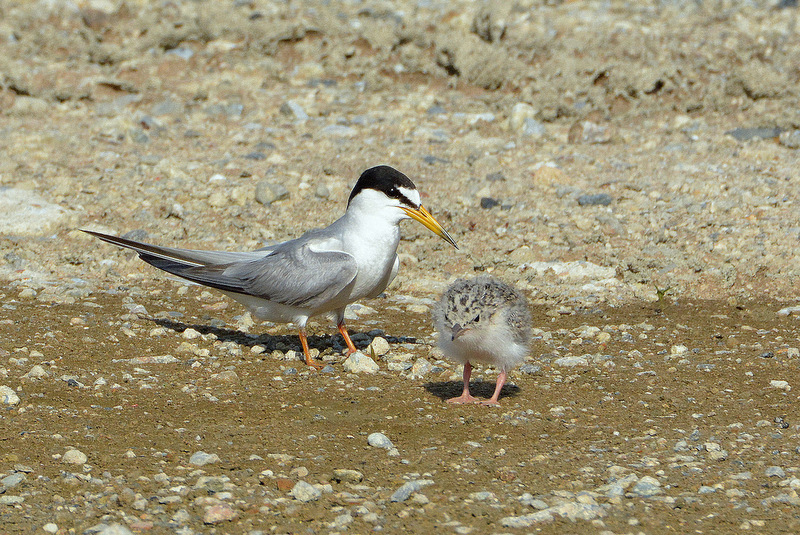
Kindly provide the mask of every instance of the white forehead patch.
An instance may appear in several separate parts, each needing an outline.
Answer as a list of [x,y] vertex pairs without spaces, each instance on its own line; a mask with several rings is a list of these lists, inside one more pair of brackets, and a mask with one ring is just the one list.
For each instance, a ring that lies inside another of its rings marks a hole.
[[400,186],[398,186],[397,189],[400,193],[417,206],[421,206],[421,201],[419,193],[417,189],[411,189]]

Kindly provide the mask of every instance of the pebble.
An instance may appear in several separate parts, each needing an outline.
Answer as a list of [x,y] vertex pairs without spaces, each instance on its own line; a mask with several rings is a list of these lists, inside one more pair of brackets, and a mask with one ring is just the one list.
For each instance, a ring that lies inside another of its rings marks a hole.
[[383,448],[388,450],[394,448],[392,441],[385,435],[379,432],[375,432],[368,435],[367,440],[369,445],[374,447]]
[[646,497],[653,496],[662,492],[661,488],[661,484],[658,479],[650,476],[644,476],[632,486],[631,492],[639,496]]
[[257,183],[255,189],[255,199],[263,205],[268,206],[276,202],[290,198],[290,192],[284,185],[262,180]]
[[42,526],[42,530],[48,533],[54,534],[57,533],[58,529],[59,529],[57,524],[53,523],[47,523]]
[[791,391],[791,387],[787,381],[783,380],[771,380],[770,383],[770,387],[783,390],[787,392]]
[[196,466],[203,466],[207,464],[215,463],[220,462],[220,457],[216,454],[209,454],[203,451],[198,451],[190,456],[189,463]]
[[134,535],[132,531],[127,527],[123,525],[117,523],[113,523],[108,525],[104,525],[100,530],[96,531],[97,535]]
[[347,469],[333,469],[333,477],[336,481],[340,482],[355,483],[360,483],[363,479],[363,474],[357,470]]
[[209,525],[217,524],[222,522],[231,521],[238,517],[237,511],[227,504],[219,504],[208,507],[203,517],[203,523]]
[[588,194],[580,195],[577,199],[578,204],[581,206],[608,206],[613,202],[613,198],[609,195],[604,193],[598,194]]
[[49,377],[49,373],[45,369],[45,368],[40,365],[35,365],[22,377],[35,380],[37,379],[43,379]]
[[306,112],[302,106],[293,100],[289,100],[280,106],[280,112],[284,115],[291,117],[293,117],[296,122],[302,123],[310,119],[309,115]]
[[434,484],[434,480],[425,479],[420,480],[413,480],[405,483],[400,487],[391,495],[390,500],[392,502],[401,502],[406,500],[414,493],[427,486]]
[[391,347],[388,341],[384,337],[376,336],[367,348],[366,353],[371,355],[378,356],[382,356],[390,351]]
[[24,473],[18,472],[0,479],[0,485],[2,485],[3,493],[4,491],[15,487],[27,479]]
[[349,356],[343,363],[344,370],[351,373],[364,373],[373,374],[379,371],[379,366],[374,360],[360,351],[357,351]]
[[430,362],[423,357],[419,357],[414,363],[409,370],[408,375],[412,378],[418,378],[422,377],[427,374],[432,370],[432,366]]
[[779,139],[780,144],[788,148],[795,149],[800,149],[800,130],[788,130],[790,131],[781,132]]
[[88,459],[84,453],[79,450],[75,449],[69,449],[62,457],[62,462],[70,464],[85,464]]
[[322,495],[321,491],[312,485],[304,481],[300,480],[295,484],[290,493],[296,500],[305,503],[316,500]]
[[779,466],[771,466],[765,469],[765,475],[768,477],[780,477],[782,478],[786,476],[786,474],[783,468]]
[[47,201],[34,191],[14,188],[0,188],[0,235],[17,236],[44,236],[52,233],[69,220],[70,213],[60,206],[51,203]]
[[0,404],[7,405],[16,405],[20,403],[20,399],[16,392],[11,388],[3,384],[0,388]]
[[202,336],[200,332],[192,328],[187,328],[181,334],[182,338],[190,340],[199,338]]
[[586,357],[580,356],[571,356],[569,357],[561,357],[552,362],[556,365],[565,367],[586,366],[588,365],[588,361]]

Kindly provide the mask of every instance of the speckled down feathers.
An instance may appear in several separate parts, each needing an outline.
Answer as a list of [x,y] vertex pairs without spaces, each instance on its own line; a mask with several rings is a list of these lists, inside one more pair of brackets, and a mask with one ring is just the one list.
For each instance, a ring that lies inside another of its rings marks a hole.
[[487,322],[493,314],[502,309],[505,311],[506,319],[516,343],[526,346],[530,341],[531,316],[527,299],[519,290],[486,274],[472,279],[459,279],[450,285],[433,309],[434,326],[441,333],[449,333],[455,324],[469,325],[479,318],[478,324]]

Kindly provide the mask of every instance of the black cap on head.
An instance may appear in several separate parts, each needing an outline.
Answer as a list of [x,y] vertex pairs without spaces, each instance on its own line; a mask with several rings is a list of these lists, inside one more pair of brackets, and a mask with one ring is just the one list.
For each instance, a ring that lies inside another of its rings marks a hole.
[[364,189],[373,189],[382,192],[391,198],[394,198],[411,207],[418,208],[418,206],[406,197],[398,188],[400,187],[411,190],[417,189],[412,181],[404,174],[389,166],[383,165],[368,169],[362,173],[352,190],[348,202],[348,206],[354,197]]

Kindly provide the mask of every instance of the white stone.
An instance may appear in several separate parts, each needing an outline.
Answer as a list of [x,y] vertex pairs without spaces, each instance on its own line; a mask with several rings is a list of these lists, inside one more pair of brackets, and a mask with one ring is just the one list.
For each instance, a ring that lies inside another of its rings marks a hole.
[[88,459],[84,453],[79,450],[75,449],[69,449],[62,457],[62,462],[70,464],[85,464]]
[[351,373],[365,373],[374,374],[379,370],[379,366],[373,359],[359,351],[350,355],[343,363],[344,370]]
[[0,188],[0,235],[27,236],[38,236],[47,235],[55,231],[58,226],[68,218],[70,212],[59,206],[48,202],[35,192],[30,190],[11,188]]
[[22,377],[30,379],[41,379],[49,377],[49,373],[40,365],[35,365]]
[[783,380],[771,380],[770,383],[770,387],[774,388],[781,389],[787,392],[791,391],[791,387],[787,381]]
[[375,337],[367,348],[366,353],[375,356],[382,356],[389,352],[391,348],[390,344],[385,338],[381,337]]
[[296,500],[306,503],[318,499],[321,495],[321,491],[310,484],[302,480],[297,482],[290,493]]
[[7,405],[15,405],[20,402],[20,398],[13,389],[4,385],[0,387],[0,404]]
[[368,443],[370,446],[382,448],[387,449],[392,449],[394,446],[391,440],[387,436],[382,433],[378,432],[374,432],[367,437]]
[[195,339],[200,337],[201,333],[196,330],[192,328],[188,328],[183,331],[182,336],[185,339]]
[[207,464],[215,463],[220,461],[220,457],[216,454],[209,454],[202,451],[198,451],[193,454],[189,459],[189,463],[196,466],[203,466]]
[[571,356],[569,357],[562,357],[555,360],[553,364],[560,366],[567,367],[584,366],[588,365],[588,361],[585,357],[581,356]]

